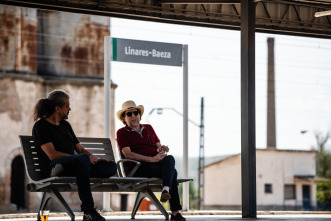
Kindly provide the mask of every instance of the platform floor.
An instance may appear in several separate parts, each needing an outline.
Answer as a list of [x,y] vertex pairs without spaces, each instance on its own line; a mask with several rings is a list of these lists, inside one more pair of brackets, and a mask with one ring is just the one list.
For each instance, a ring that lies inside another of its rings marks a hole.
[[[273,221],[282,220],[280,221],[286,220],[295,221],[293,220],[312,221],[331,221],[331,212],[322,212],[292,211],[259,211],[257,217],[258,218],[242,218],[241,213],[236,211],[189,211],[181,213],[186,217],[187,221],[203,221],[234,220],[256,220],[260,221],[275,220]],[[36,213],[19,213],[17,214],[0,214],[0,221],[21,221],[36,220]],[[108,221],[132,221],[130,216],[130,212],[107,212],[102,214],[106,219]],[[163,221],[165,220],[164,216],[154,212],[138,212],[135,220],[140,221]],[[71,221],[70,217],[63,213],[51,213],[48,221]],[[75,221],[82,221],[82,213],[75,213],[76,217]]]

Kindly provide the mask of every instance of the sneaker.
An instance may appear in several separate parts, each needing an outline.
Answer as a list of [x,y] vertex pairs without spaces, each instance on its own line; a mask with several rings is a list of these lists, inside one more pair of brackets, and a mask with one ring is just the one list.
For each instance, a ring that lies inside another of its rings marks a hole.
[[160,201],[164,203],[165,202],[167,202],[170,198],[171,200],[171,196],[167,190],[164,190],[161,195],[160,200]]
[[99,214],[96,210],[95,208],[92,209],[87,212],[84,212],[83,221],[106,221],[106,219]]
[[54,177],[59,176],[63,173],[64,169],[64,168],[61,164],[57,164],[52,168],[51,172],[50,177]]
[[175,216],[171,215],[171,217],[170,221],[186,221],[186,219],[178,212]]

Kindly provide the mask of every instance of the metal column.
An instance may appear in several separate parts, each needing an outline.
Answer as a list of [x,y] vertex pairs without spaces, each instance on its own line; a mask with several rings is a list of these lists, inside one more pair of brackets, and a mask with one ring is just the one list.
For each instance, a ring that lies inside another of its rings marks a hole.
[[[187,178],[188,176],[188,169],[189,165],[188,158],[188,45],[183,45],[183,177]],[[185,182],[181,185],[183,185],[183,204],[182,208],[184,212],[189,210],[189,182]]]
[[242,190],[242,218],[256,218],[256,151],[255,116],[255,14],[256,6],[254,0],[242,0],[241,3],[241,156]]
[[[105,101],[104,110],[104,137],[109,138],[110,138],[110,118],[112,115],[110,106],[111,92],[111,71],[112,49],[112,41],[111,37],[105,35],[104,40],[104,103]],[[112,211],[110,207],[110,193],[108,192],[104,192],[103,195],[103,211]]]

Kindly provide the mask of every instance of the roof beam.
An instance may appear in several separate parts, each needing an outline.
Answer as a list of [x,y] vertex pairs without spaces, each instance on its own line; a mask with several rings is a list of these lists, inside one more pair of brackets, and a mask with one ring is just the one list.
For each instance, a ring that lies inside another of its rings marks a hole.
[[317,17],[327,16],[331,15],[331,10],[327,10],[329,11],[324,11],[316,12],[314,16]]
[[[240,0],[143,0],[49,0],[1,0],[1,4],[13,5],[17,6],[69,12],[130,19],[197,26],[204,27],[227,29],[236,30],[240,30],[240,25],[241,7]],[[324,38],[331,39],[331,26],[329,17],[315,19],[315,12],[322,12],[331,10],[331,0],[273,0],[253,0],[256,4],[256,32],[279,34]]]
[[157,0],[158,3],[165,4],[231,4],[238,3],[238,4],[242,1],[240,0]]

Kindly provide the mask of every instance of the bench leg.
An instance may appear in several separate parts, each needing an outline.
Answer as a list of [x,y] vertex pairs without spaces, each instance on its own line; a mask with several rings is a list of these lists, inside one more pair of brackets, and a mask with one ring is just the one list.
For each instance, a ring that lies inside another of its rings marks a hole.
[[40,211],[45,209],[50,198],[52,197],[49,193],[45,192],[43,194],[42,200],[40,204],[39,210],[37,216],[37,221],[41,221],[40,212]]
[[145,196],[142,192],[138,192],[138,194],[136,198],[135,202],[131,215],[131,219],[134,219],[135,217],[135,215],[138,210],[141,203],[141,202]]
[[67,213],[71,218],[72,221],[76,220],[75,219],[75,215],[74,214],[62,196],[59,191],[55,188],[51,188],[50,196],[51,194],[57,202],[65,209]]
[[143,198],[148,197],[158,209],[161,213],[165,216],[166,220],[169,220],[169,215],[167,211],[166,211],[153,192],[154,191],[148,190],[143,191],[138,193],[131,216],[131,219],[134,219],[136,212],[137,212]]

